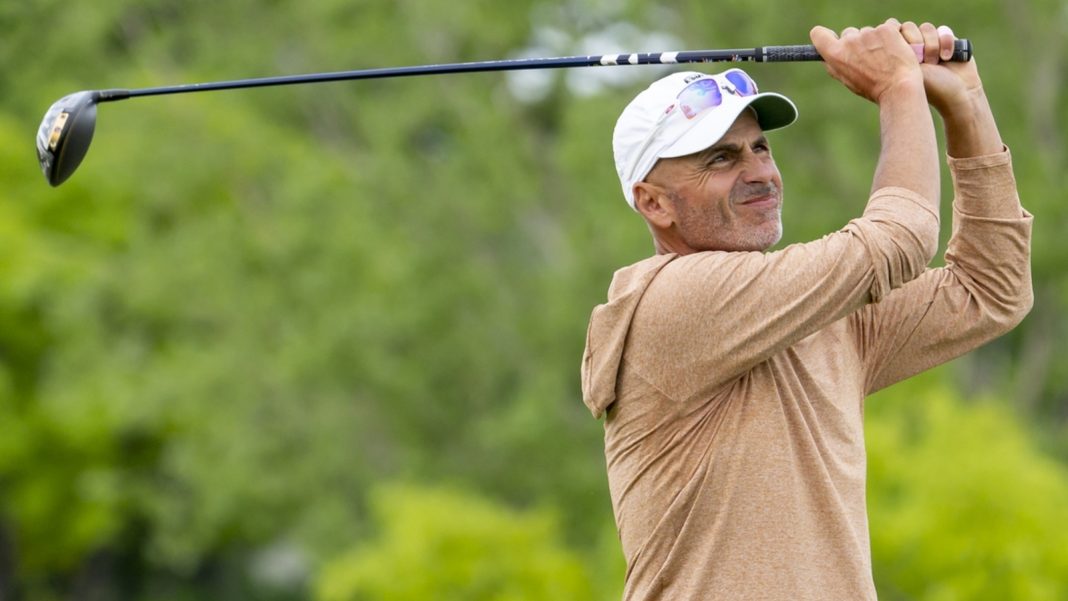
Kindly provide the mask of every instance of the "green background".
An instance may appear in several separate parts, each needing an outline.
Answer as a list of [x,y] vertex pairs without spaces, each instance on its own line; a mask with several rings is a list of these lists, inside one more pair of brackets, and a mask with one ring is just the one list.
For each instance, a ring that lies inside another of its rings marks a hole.
[[[603,299],[613,270],[653,252],[644,226],[621,200],[609,141],[616,116],[631,96],[665,71],[651,66],[395,79],[138,99],[100,106],[95,142],[79,171],[61,188],[47,186],[32,150],[40,118],[53,101],[73,90],[147,86],[318,71],[505,58],[806,43],[810,27],[876,24],[888,17],[945,23],[973,41],[985,86],[1013,157],[1023,203],[1034,215],[1035,309],[1018,329],[968,356],[868,400],[869,504],[876,581],[882,600],[1067,599],[1068,591],[1068,359],[1060,352],[1068,336],[1065,225],[1068,4],[1064,0],[858,3],[569,1],[265,0],[34,1],[0,3],[0,600],[368,599],[549,600],[619,598],[624,571],[605,480],[601,425],[581,405],[578,370],[589,311]],[[819,63],[746,67],[764,89],[788,93],[801,109],[797,124],[770,137],[786,186],[785,244],[812,239],[839,228],[863,209],[878,150],[877,110],[829,78]],[[952,193],[943,170],[944,208]]]

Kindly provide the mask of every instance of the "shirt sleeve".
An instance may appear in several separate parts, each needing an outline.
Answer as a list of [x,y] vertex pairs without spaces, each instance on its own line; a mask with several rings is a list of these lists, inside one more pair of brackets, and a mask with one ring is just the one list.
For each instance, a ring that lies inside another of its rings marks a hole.
[[1000,154],[967,159],[948,159],[954,182],[953,231],[945,255],[945,268],[927,270],[922,276],[889,294],[884,303],[866,307],[855,315],[853,323],[866,368],[866,391],[870,393],[957,357],[1008,331],[1026,315],[1033,301],[1030,266],[1030,248],[1032,217],[1021,205],[1018,196],[1009,151]]
[[900,188],[885,188],[874,192],[862,217],[851,221],[843,230],[809,243],[792,245],[778,252],[704,252],[683,256],[665,266],[650,284],[633,316],[625,360],[663,393],[681,402],[708,396],[764,360],[823,327],[853,313],[866,304],[881,299],[921,274],[938,248],[938,215],[919,194]]

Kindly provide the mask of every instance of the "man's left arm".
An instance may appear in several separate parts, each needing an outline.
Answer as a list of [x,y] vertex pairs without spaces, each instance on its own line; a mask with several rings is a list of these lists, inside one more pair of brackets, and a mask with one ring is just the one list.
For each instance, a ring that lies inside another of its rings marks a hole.
[[959,356],[1010,330],[1024,318],[1033,303],[1030,266],[1030,239],[1032,218],[1020,205],[1016,194],[1009,153],[1006,149],[1000,154],[962,159],[949,158],[956,192],[953,207],[953,233],[945,254],[946,267],[929,270],[916,279],[891,293],[880,303],[869,305],[851,317],[867,370],[866,392],[870,393]]
[[1025,317],[1033,302],[1030,267],[1030,241],[1032,218],[1019,203],[1009,152],[1004,146],[974,63],[938,63],[939,54],[952,47],[953,33],[946,28],[905,23],[901,32],[909,42],[926,44],[924,71],[928,99],[943,118],[955,195],[953,205],[953,231],[945,255],[946,267],[930,270],[875,305],[870,305],[854,316],[855,331],[868,368],[866,388],[870,393],[965,353],[1010,330]]

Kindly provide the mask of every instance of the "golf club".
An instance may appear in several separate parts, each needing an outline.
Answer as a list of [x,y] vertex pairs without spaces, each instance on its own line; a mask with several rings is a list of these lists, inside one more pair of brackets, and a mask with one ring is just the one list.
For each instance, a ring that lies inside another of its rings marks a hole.
[[[791,45],[735,49],[599,55],[502,60],[372,69],[260,78],[135,89],[116,89],[81,91],[65,96],[51,105],[44,117],[38,131],[36,143],[40,166],[50,186],[58,186],[70,177],[85,157],[95,129],[97,104],[134,97],[310,83],[423,75],[518,70],[625,65],[655,65],[718,62],[789,62],[822,60],[813,45]],[[970,40],[958,39],[951,62],[968,62],[973,55]],[[923,45],[913,45],[921,61]]]

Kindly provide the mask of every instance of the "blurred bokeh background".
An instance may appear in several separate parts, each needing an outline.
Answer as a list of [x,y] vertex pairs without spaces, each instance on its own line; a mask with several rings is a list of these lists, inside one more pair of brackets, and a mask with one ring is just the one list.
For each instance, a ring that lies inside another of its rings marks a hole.
[[[665,71],[651,67],[429,77],[136,99],[100,106],[95,142],[79,171],[62,188],[50,189],[38,169],[33,142],[41,116],[53,101],[73,90],[147,86],[318,71],[519,57],[806,43],[809,27],[872,24],[890,17],[947,24],[973,41],[986,88],[1013,156],[1023,202],[1034,214],[1035,309],[1017,330],[960,360],[868,399],[869,501],[876,582],[884,600],[1068,600],[1068,263],[1065,135],[1068,5],[1064,0],[977,0],[964,4],[909,0],[891,3],[607,0],[438,2],[411,0],[13,0],[0,3],[0,600],[606,600],[619,598],[624,571],[606,485],[601,426],[581,405],[578,369],[589,311],[603,299],[613,270],[652,253],[646,229],[622,201],[609,148],[614,119],[631,96]],[[830,79],[818,63],[746,67],[764,88],[786,92],[800,105],[800,122],[771,138],[786,185],[786,244],[809,240],[840,227],[863,210],[878,149],[877,111]]]

